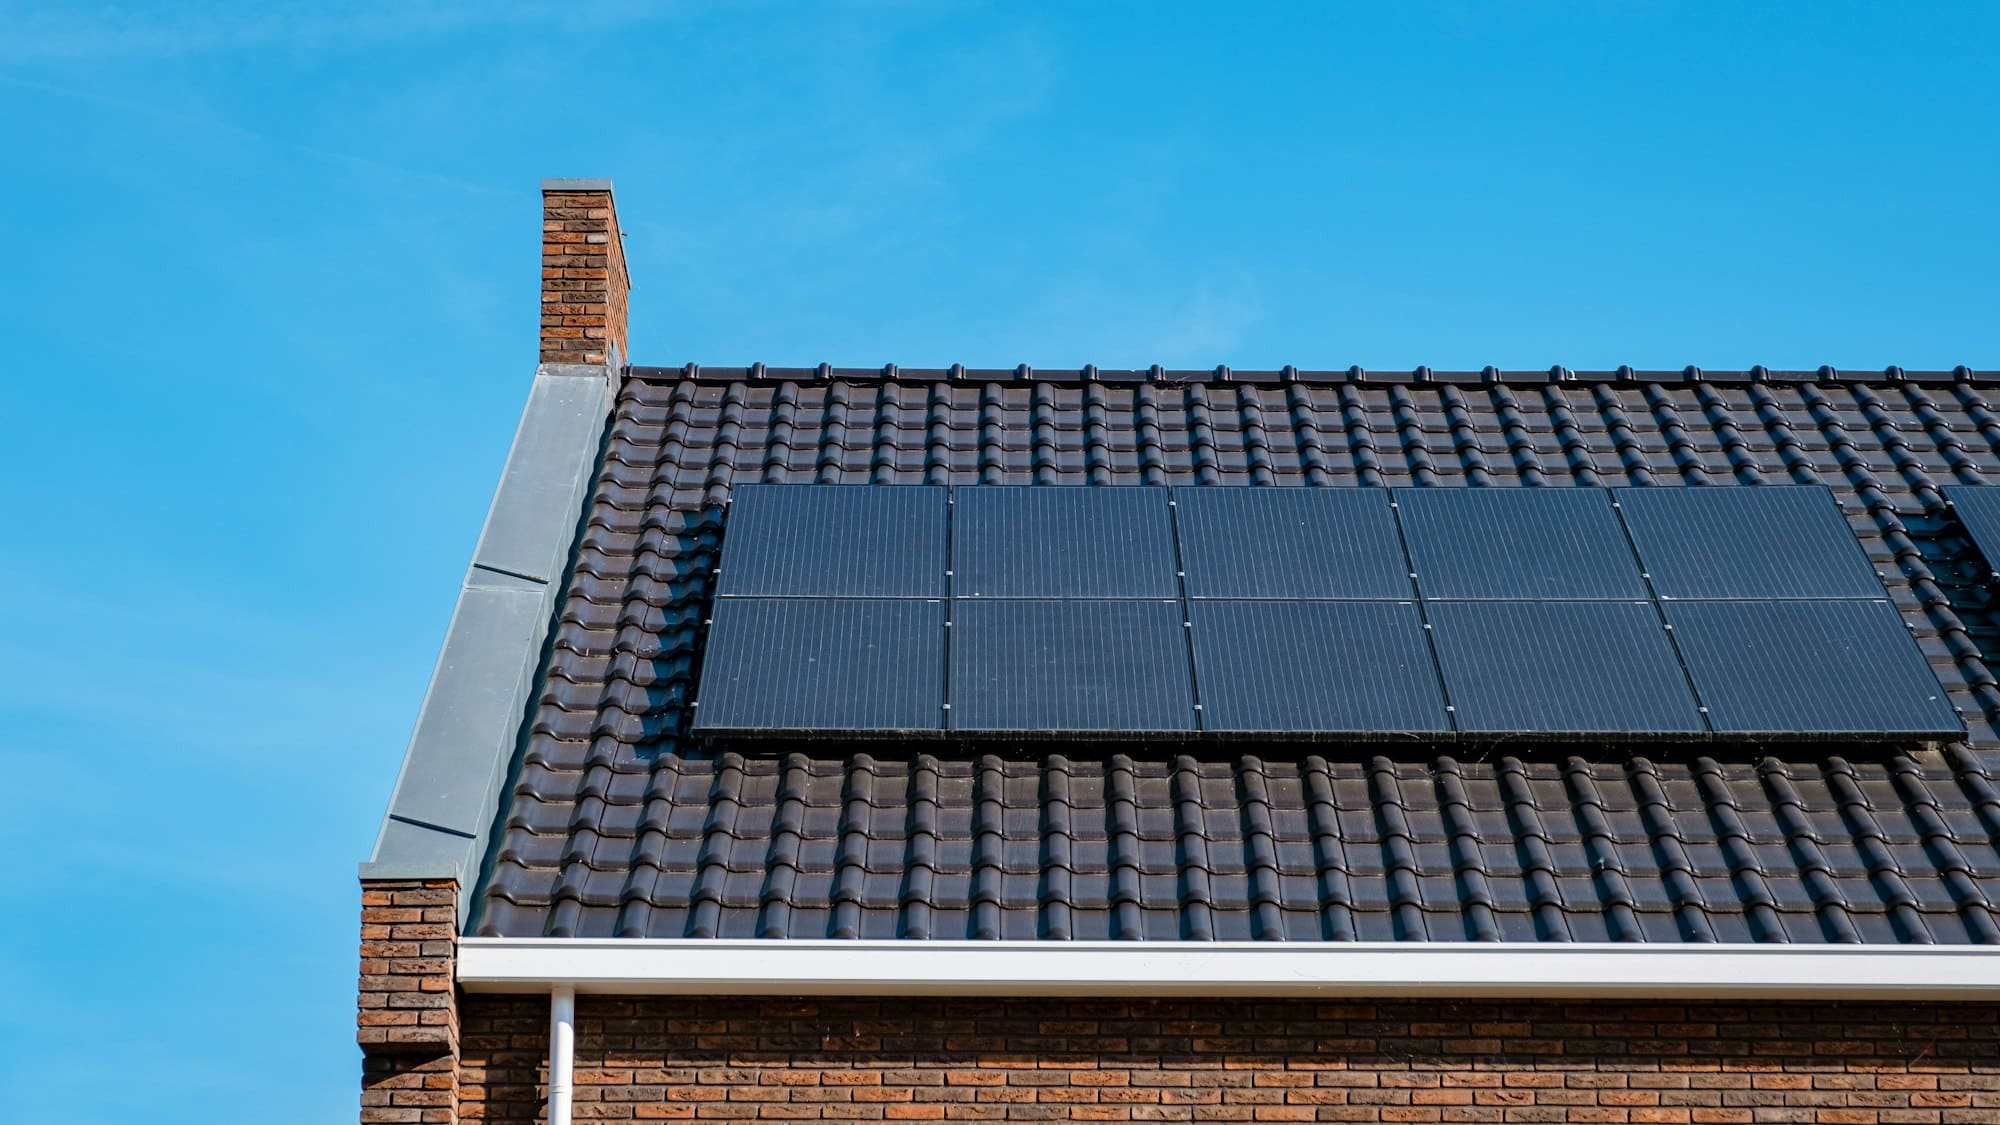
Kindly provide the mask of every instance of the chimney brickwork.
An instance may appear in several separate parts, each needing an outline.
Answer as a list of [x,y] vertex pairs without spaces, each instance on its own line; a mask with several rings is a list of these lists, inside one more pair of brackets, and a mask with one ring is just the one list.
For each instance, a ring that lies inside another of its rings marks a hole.
[[609,179],[551,179],[543,182],[543,221],[540,362],[570,364],[621,364],[626,362],[627,304],[629,282]]

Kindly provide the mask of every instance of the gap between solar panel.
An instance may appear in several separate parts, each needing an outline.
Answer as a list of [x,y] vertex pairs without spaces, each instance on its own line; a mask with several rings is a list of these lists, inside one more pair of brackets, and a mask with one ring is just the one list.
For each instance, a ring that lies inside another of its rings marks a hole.
[[1169,489],[1156,487],[1092,488],[977,486],[953,489],[951,547],[953,632],[948,675],[948,727],[953,733],[1070,738],[1108,734],[1186,737],[1198,729]]
[[940,736],[944,728],[946,654],[948,646],[948,489],[929,486],[827,485],[745,485],[735,488],[724,524],[722,560],[700,668],[693,732],[700,735]]
[[1614,490],[1621,517],[1629,528],[1685,665],[1719,738],[1874,742],[1942,740],[1964,736],[1964,724],[1889,597],[1882,574],[1872,565],[1831,491],[1818,484],[1721,488],[1628,488]]
[[1396,507],[1441,673],[1461,739],[1493,746],[1519,739],[1571,741],[1701,741],[1710,732],[1652,597],[1651,588],[1609,494],[1599,489],[1404,488],[1395,491]]
[[1450,739],[1453,727],[1388,490],[1372,488],[1242,488],[1176,487],[1173,505],[1203,731],[1221,737],[1350,742]]

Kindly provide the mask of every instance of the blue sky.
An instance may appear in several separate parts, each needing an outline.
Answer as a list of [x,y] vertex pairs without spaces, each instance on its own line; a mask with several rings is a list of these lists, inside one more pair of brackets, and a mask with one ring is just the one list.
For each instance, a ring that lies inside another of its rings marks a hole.
[[634,280],[632,348],[639,363],[1454,366],[1999,366],[2000,14],[1983,5],[1385,4],[1372,13],[1323,5],[1016,4],[194,3],[155,6],[0,3],[0,332],[13,399],[0,459],[0,770],[11,795],[0,838],[12,861],[0,945],[0,1119],[102,1123],[352,1122],[355,865],[368,849],[533,367],[540,177],[613,176]]

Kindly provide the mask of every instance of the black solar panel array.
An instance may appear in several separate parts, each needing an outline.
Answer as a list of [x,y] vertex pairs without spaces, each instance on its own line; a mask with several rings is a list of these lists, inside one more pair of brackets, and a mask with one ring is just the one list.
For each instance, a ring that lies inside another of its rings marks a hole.
[[1848,736],[1882,739],[1950,737],[1963,729],[1826,489],[1313,489],[754,486],[738,489],[727,525],[722,579],[705,661],[696,730],[714,733],[859,732],[1154,735],[1205,731],[1317,737],[1567,737]]

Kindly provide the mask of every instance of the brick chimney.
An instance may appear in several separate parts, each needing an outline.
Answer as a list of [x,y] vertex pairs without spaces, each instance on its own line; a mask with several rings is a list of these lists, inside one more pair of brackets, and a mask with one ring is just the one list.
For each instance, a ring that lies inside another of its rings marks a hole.
[[541,363],[617,365],[627,361],[627,304],[629,285],[610,179],[547,179],[542,184],[544,207],[542,265],[540,355]]

